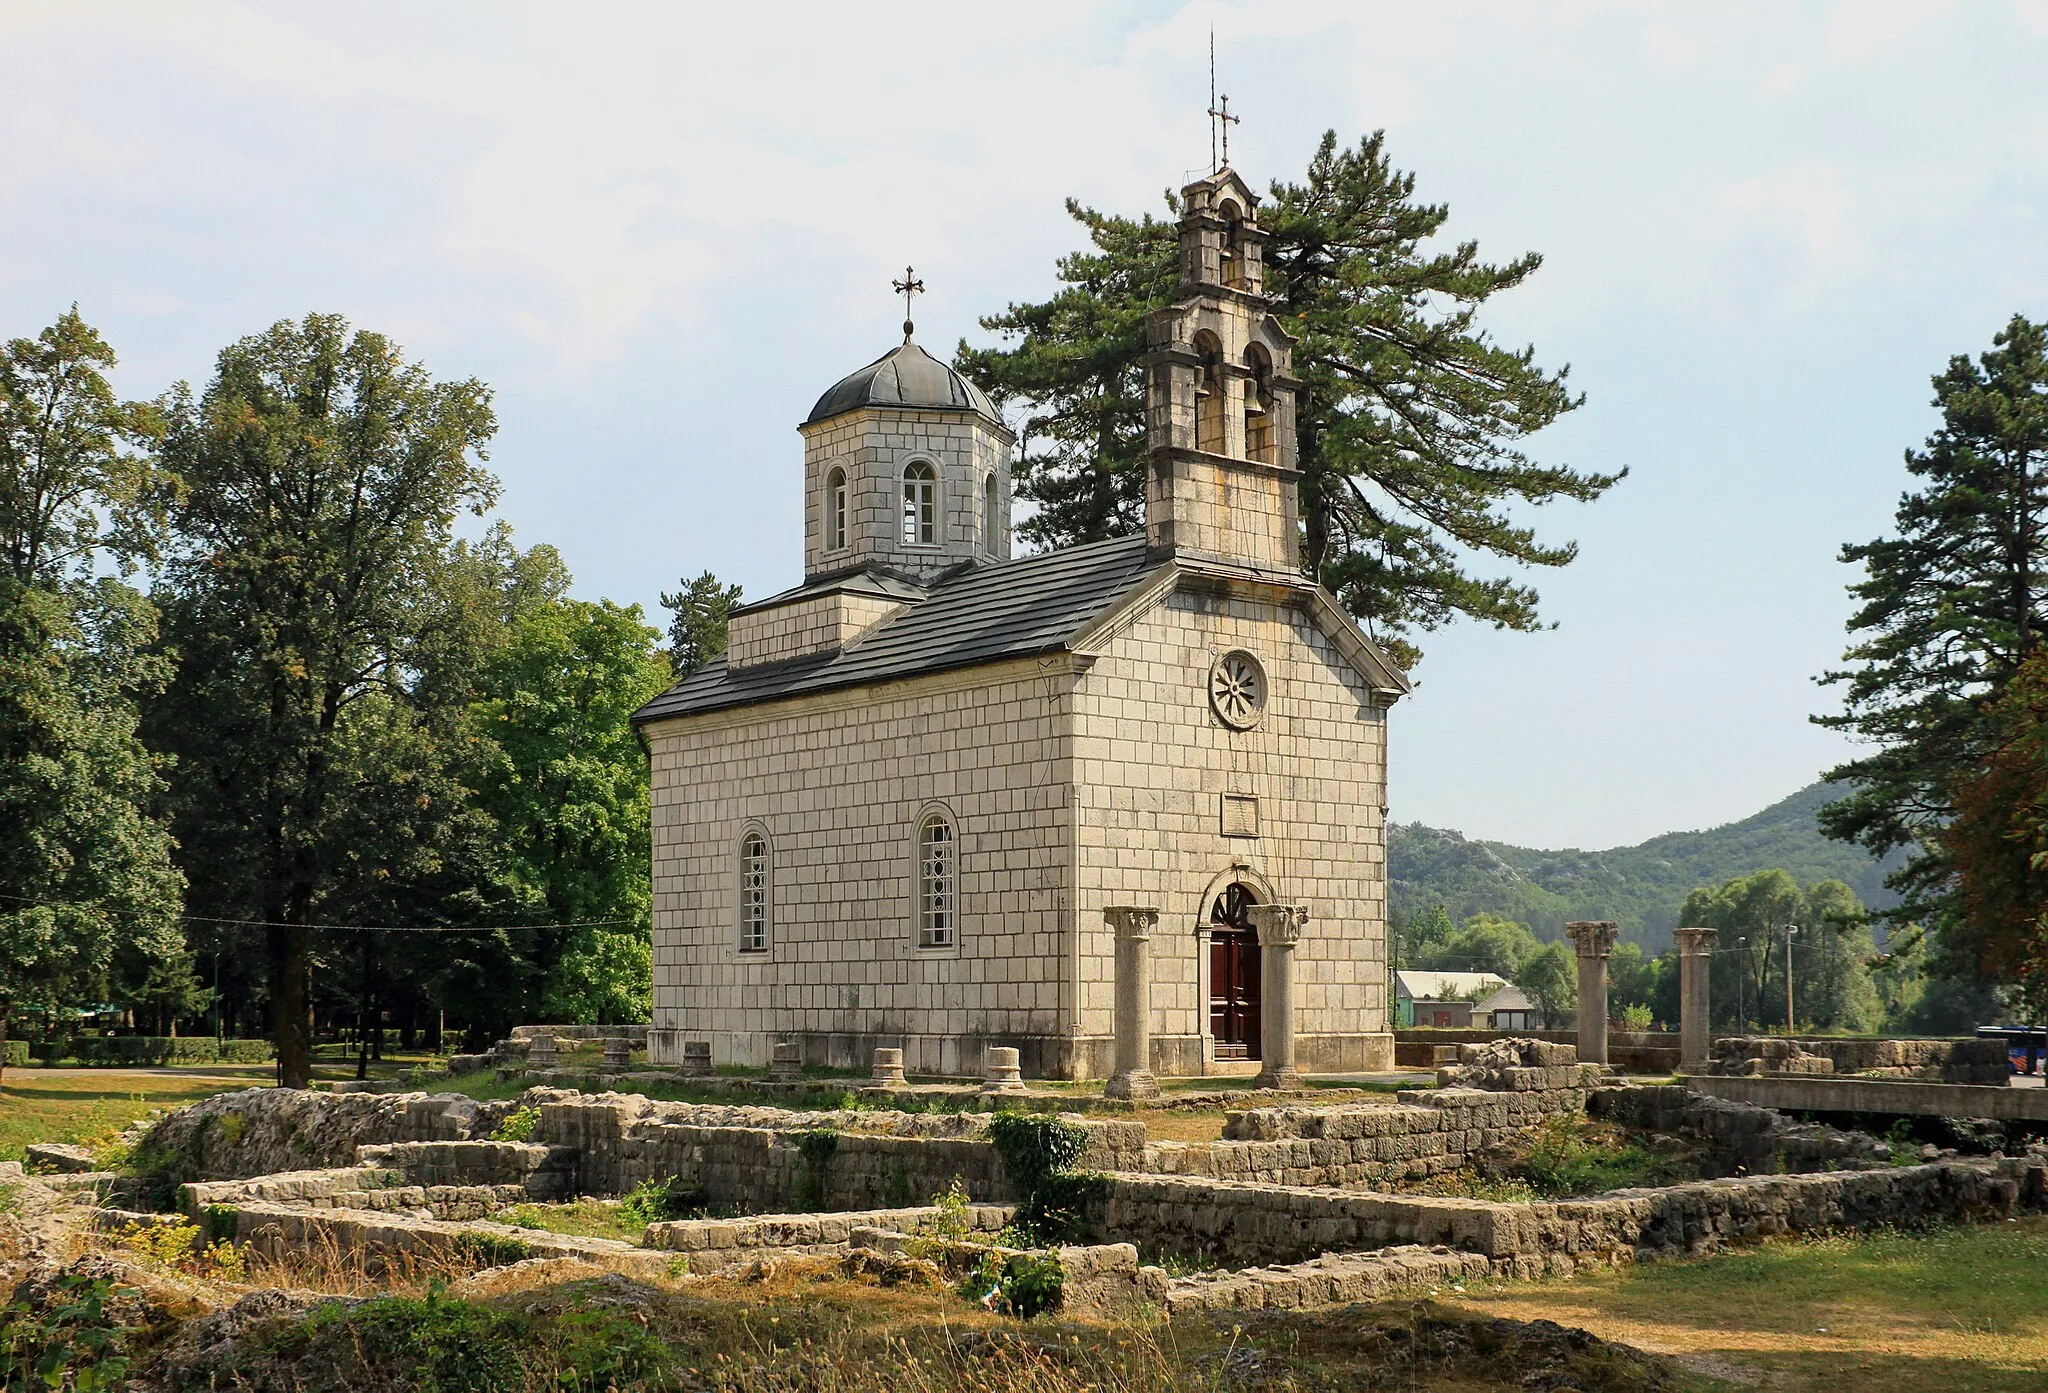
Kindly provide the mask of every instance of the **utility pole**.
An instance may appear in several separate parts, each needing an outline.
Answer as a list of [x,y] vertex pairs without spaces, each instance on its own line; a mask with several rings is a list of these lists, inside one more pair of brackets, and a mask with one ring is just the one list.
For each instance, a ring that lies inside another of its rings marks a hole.
[[1795,1033],[1792,955],[1792,938],[1799,930],[1799,926],[1788,924],[1785,929],[1785,984],[1788,1040]]
[[1747,965],[1747,954],[1746,949],[1747,941],[1746,936],[1737,939],[1741,956],[1738,965],[1738,1014],[1742,1033],[1747,1034],[1746,987]]

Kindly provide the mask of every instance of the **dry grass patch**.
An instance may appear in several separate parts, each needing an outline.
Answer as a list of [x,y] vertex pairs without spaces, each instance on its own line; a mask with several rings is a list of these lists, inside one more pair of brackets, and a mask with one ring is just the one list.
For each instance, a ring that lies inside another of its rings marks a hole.
[[1840,1393],[1845,1377],[1853,1380],[1855,1393],[2022,1393],[2048,1388],[2048,1219],[2032,1217],[2014,1223],[1783,1241],[1718,1256],[1597,1272],[1554,1283],[1488,1286],[1453,1298],[1463,1307],[1518,1319],[1548,1319],[1585,1327],[1605,1338],[1691,1359],[1701,1369],[1801,1393]]

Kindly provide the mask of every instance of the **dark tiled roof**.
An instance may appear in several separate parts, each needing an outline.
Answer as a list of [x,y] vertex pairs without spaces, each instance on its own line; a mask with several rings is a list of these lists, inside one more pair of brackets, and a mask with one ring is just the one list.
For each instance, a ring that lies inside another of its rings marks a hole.
[[918,345],[908,341],[831,387],[817,402],[804,423],[811,424],[845,412],[871,405],[972,410],[1001,426],[1003,420],[986,395],[944,363],[931,357]]
[[1147,561],[1146,539],[1141,535],[1070,548],[970,571],[940,583],[924,601],[910,604],[845,650],[730,672],[722,658],[702,666],[636,712],[634,721],[642,722],[985,663],[1061,648],[1070,637],[1111,606],[1160,563]]

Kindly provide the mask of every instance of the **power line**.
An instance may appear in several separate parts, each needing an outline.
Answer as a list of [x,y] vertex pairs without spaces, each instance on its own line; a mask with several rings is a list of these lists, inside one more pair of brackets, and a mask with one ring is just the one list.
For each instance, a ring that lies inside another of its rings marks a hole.
[[[173,917],[185,922],[240,927],[301,927],[339,933],[479,933],[534,931],[566,928],[629,925],[639,921],[626,918],[613,918],[541,924],[460,926],[456,925],[428,925],[394,926],[318,924],[299,925],[285,922],[227,918],[180,914]],[[0,894],[0,899],[49,909],[84,908],[76,905],[55,905],[29,897]]]

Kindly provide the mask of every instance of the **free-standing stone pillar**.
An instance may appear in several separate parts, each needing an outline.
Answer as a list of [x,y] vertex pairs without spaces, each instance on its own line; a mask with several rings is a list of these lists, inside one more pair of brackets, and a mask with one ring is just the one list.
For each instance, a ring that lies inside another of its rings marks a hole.
[[903,1060],[903,1051],[900,1047],[894,1048],[878,1047],[873,1050],[871,1077],[872,1082],[883,1085],[896,1086],[906,1085],[907,1081]]
[[1683,1070],[1694,1071],[1704,1067],[1710,1055],[1710,971],[1717,931],[1711,928],[1681,927],[1674,931],[1679,954],[1680,986],[1680,1065]]
[[1298,1088],[1302,1082],[1294,1061],[1295,1015],[1293,953],[1309,916],[1307,906],[1255,905],[1247,907],[1261,947],[1262,986],[1260,1007],[1262,1067],[1255,1084],[1259,1087]]
[[1606,966],[1617,936],[1617,924],[1613,921],[1578,921],[1565,924],[1566,934],[1572,939],[1577,951],[1578,989],[1578,1056],[1581,1062],[1605,1064],[1607,1060],[1607,991]]
[[1105,918],[1115,933],[1115,1068],[1105,1087],[1105,1095],[1114,1098],[1156,1098],[1161,1092],[1150,1067],[1151,971],[1149,953],[1150,937],[1158,922],[1159,909],[1150,907],[1114,906],[1104,909]]

